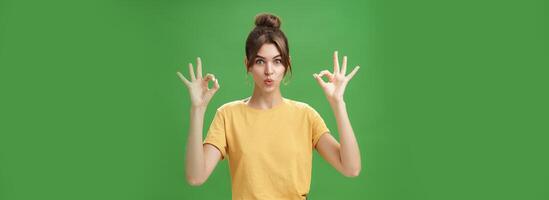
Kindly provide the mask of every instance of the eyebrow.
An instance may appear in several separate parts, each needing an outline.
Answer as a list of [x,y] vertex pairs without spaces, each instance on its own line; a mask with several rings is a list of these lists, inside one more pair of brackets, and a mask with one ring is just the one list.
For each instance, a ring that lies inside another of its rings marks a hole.
[[[266,58],[260,55],[256,55],[256,57],[263,58],[263,59]],[[279,57],[281,57],[281,55],[277,55],[273,57],[273,59]]]

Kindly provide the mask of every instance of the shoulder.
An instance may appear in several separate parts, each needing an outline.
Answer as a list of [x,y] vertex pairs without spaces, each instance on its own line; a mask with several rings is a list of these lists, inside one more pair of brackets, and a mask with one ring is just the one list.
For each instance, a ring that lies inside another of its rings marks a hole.
[[237,109],[243,104],[243,100],[234,100],[223,104],[217,108],[217,111],[220,112],[229,112],[235,109]]
[[295,100],[290,99],[286,99],[286,101],[290,107],[291,107],[299,111],[301,111],[309,114],[310,113],[315,113],[316,111],[314,108],[307,103]]

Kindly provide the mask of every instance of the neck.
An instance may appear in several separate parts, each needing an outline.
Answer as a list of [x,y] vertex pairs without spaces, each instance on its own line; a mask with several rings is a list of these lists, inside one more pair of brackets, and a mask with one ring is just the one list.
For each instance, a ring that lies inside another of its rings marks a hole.
[[248,101],[247,104],[252,107],[260,109],[269,109],[277,105],[282,102],[283,98],[279,89],[277,89],[271,92],[265,92],[258,88],[254,88],[253,94],[252,95]]

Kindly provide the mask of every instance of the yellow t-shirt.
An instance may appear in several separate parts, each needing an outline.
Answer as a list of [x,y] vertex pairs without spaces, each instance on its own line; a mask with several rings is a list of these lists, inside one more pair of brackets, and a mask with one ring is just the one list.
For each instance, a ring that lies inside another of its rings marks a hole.
[[284,98],[282,102],[271,109],[263,110],[250,107],[244,103],[248,99],[238,100],[227,103],[218,108],[211,124],[204,142],[211,144],[220,150],[223,158],[228,157],[232,184],[232,200],[249,200],[258,199],[262,200],[281,199],[287,200],[296,199],[306,199],[310,186],[312,163],[312,152],[321,135],[330,131],[320,115],[308,104]]

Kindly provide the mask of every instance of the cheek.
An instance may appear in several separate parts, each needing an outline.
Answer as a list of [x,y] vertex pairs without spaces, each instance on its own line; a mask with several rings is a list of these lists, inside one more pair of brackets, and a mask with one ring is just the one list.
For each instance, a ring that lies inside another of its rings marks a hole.
[[262,81],[263,79],[263,73],[260,71],[251,71],[251,75],[252,75],[254,80],[257,80]]
[[276,70],[279,72],[284,72],[285,70],[285,69],[284,65],[280,64],[279,64],[277,65],[276,66]]
[[281,66],[279,70],[280,71],[279,76],[282,77],[284,76],[286,68],[283,66]]

